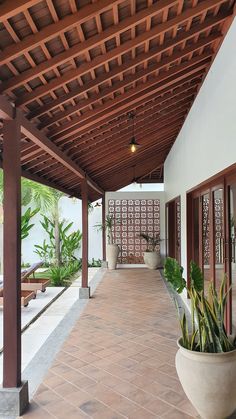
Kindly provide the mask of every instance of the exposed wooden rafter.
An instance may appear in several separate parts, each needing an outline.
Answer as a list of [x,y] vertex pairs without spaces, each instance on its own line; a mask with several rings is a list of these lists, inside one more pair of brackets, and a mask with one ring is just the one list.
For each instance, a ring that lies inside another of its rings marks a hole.
[[[143,180],[159,181],[163,179],[163,163],[184,122],[189,110],[210,67],[235,14],[235,0],[147,0],[87,1],[85,6],[73,0],[53,1],[27,0],[14,2],[10,0],[0,5],[1,27],[0,92],[6,96],[0,96],[0,119],[14,118],[15,107],[21,109],[22,126],[21,151],[21,165],[25,174],[58,187],[72,195],[79,196],[82,182],[86,178],[90,193],[90,200],[94,200],[101,196],[104,190],[115,190],[132,181],[131,164],[137,164],[137,176]],[[135,135],[142,146],[131,159],[128,146],[131,134],[128,112],[135,113]],[[2,130],[0,125],[0,153],[2,150]]]

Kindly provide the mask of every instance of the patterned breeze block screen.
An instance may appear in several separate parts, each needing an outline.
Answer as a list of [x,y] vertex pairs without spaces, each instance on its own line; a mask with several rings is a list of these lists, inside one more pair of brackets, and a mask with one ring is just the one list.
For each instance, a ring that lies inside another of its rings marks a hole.
[[110,215],[114,214],[114,228],[113,230],[115,243],[119,245],[120,249],[119,259],[119,263],[143,263],[143,253],[146,249],[146,241],[140,238],[140,233],[143,232],[152,235],[160,235],[160,199],[128,199],[130,200],[122,199],[110,199],[108,202],[108,210]]

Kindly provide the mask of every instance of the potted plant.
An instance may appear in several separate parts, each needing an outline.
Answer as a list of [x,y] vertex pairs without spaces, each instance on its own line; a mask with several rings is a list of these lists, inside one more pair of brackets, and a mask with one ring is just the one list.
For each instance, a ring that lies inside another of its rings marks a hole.
[[105,220],[104,224],[96,224],[95,227],[100,231],[106,230],[107,234],[107,244],[106,253],[108,265],[108,269],[116,269],[117,261],[119,252],[119,248],[117,244],[114,243],[113,227],[114,225],[114,216],[108,214],[105,219]]
[[142,238],[146,241],[147,245],[146,251],[144,253],[144,261],[146,265],[149,269],[156,269],[160,265],[161,259],[160,253],[159,246],[161,240],[158,235],[154,235],[152,236],[145,233],[141,233],[140,236]]
[[[185,311],[178,310],[179,317],[182,335],[178,341],[179,350],[176,355],[176,367],[179,378],[183,388],[187,396],[203,419],[222,419],[231,415],[236,408],[236,343],[234,338],[228,335],[224,324],[226,303],[229,290],[226,293],[226,278],[223,278],[218,294],[212,282],[206,296],[203,289],[204,283],[204,279],[200,268],[193,262],[190,263],[190,285],[187,290],[191,303],[191,321],[189,326]],[[175,259],[167,258],[164,267],[164,275],[166,279],[179,294],[187,287],[185,279],[183,277],[183,269]]]

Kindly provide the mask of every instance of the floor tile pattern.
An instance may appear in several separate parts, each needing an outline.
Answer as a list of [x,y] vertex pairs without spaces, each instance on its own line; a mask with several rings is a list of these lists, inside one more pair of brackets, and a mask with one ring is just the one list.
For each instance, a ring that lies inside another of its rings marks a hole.
[[145,269],[121,269],[111,272],[107,272],[70,335],[64,344],[34,397],[29,411],[22,417],[35,419],[64,418],[72,419],[76,418],[113,419],[129,418],[134,419],[151,419],[155,418],[176,419],[189,419],[196,418],[197,414],[186,398],[176,375],[174,364],[176,349],[176,340],[179,332],[174,305],[158,272]]

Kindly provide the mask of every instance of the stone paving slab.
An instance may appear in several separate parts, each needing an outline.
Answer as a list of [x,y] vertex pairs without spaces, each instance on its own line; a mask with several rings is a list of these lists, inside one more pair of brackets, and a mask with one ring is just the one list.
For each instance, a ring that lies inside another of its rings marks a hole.
[[118,419],[122,418],[141,419],[163,418],[168,419],[194,419],[198,415],[185,396],[175,371],[174,360],[177,348],[176,343],[179,331],[174,305],[158,272],[145,269],[121,269],[105,273],[102,281],[61,348],[32,400],[30,410],[22,417],[26,419],[72,418]]

